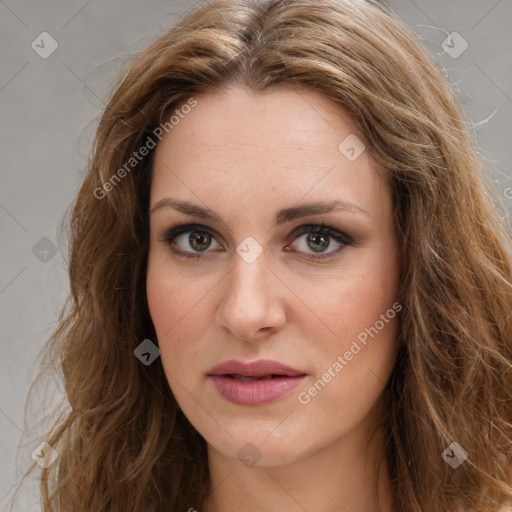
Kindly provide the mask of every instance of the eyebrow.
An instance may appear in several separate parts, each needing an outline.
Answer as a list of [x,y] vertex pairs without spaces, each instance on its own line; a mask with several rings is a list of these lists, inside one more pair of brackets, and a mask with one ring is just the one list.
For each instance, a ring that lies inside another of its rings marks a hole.
[[[311,215],[328,213],[339,210],[362,215],[369,217],[369,213],[357,205],[348,201],[340,200],[335,200],[328,202],[313,202],[281,209],[276,213],[274,221],[276,225],[278,225]],[[187,201],[183,201],[167,197],[159,201],[151,208],[150,213],[151,214],[165,207],[171,207],[183,213],[188,215],[210,220],[228,226],[214,211],[206,207],[202,207]]]

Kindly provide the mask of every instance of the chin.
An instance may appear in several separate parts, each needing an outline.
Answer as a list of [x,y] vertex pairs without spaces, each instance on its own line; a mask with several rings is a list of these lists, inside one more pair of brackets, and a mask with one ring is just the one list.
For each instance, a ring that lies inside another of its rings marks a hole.
[[[237,433],[228,428],[233,437],[226,434],[222,439],[206,439],[210,449],[211,448],[223,457],[233,459],[250,468],[255,467],[264,467],[269,468],[283,466],[294,462],[306,454],[307,448],[300,439],[295,439],[291,434],[284,437],[275,437],[268,434],[273,430],[259,430],[249,429],[242,433]],[[301,451],[296,450],[299,445],[301,447]]]

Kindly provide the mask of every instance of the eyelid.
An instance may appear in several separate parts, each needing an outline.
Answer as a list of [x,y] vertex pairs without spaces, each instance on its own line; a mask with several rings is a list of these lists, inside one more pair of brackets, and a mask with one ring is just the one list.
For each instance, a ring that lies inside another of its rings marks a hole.
[[220,234],[214,229],[204,225],[192,223],[183,223],[181,224],[177,224],[165,231],[163,236],[158,240],[161,242],[166,243],[174,254],[181,255],[185,255],[185,257],[193,258],[202,257],[201,256],[213,252],[209,250],[201,252],[196,252],[184,251],[172,248],[173,241],[179,236],[191,232],[204,232],[210,234],[215,240]]
[[[319,253],[315,254],[302,251],[287,251],[310,255],[304,259],[315,261],[320,261],[323,259],[329,259],[333,257],[347,246],[355,245],[355,241],[348,235],[336,228],[323,222],[298,225],[287,237],[286,240],[298,239],[302,235],[309,233],[326,235],[340,245],[337,249],[329,252]],[[208,253],[215,252],[208,250],[195,252],[193,251],[183,251],[172,247],[174,240],[180,235],[195,231],[209,233],[215,240],[217,236],[223,237],[216,230],[205,225],[194,223],[181,223],[167,229],[164,236],[158,240],[167,244],[172,252],[181,257],[192,259],[204,258]]]
[[340,243],[343,243],[347,245],[354,243],[354,240],[350,236],[330,225],[322,222],[318,223],[313,223],[305,224],[298,226],[290,233],[289,238],[293,237],[297,237],[307,233],[316,233],[325,234],[329,236]]

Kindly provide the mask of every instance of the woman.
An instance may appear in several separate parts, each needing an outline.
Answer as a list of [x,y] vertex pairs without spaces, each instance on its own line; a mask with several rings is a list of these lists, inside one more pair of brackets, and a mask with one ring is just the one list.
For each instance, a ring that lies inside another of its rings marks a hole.
[[43,439],[59,454],[41,475],[44,511],[176,511],[287,510],[377,512],[499,511],[512,499],[511,440],[512,407],[511,242],[456,98],[431,58],[397,16],[376,3],[356,0],[287,0],[271,3],[214,0],[190,13],[137,57],[112,94],[98,128],[93,156],[70,219],[70,259],[71,305],[48,344],[45,365],[60,366],[70,407]]

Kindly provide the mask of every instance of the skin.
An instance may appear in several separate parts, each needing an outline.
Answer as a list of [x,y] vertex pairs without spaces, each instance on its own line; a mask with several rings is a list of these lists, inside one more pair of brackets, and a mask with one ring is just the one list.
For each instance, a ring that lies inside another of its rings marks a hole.
[[[197,104],[162,140],[156,150],[149,209],[165,197],[186,200],[214,211],[226,224],[187,215],[167,205],[150,214],[150,244],[147,279],[147,297],[168,382],[182,410],[207,443],[212,486],[205,512],[258,511],[307,511],[393,512],[392,491],[382,445],[383,391],[396,361],[398,316],[388,322],[308,404],[299,403],[298,395],[312,386],[364,330],[374,324],[398,299],[400,264],[397,232],[393,223],[391,189],[378,173],[367,150],[352,162],[337,148],[342,140],[358,132],[343,107],[315,91],[285,87],[262,96],[235,84],[219,92],[197,95]],[[262,358],[276,360],[308,374],[293,393],[275,402],[256,406],[235,405],[221,397],[206,374],[214,365],[231,358],[251,361]],[[341,199],[357,204],[367,215],[343,210],[311,215],[275,226],[275,211],[302,203]],[[170,228],[179,223],[196,223],[210,229],[212,236],[190,245],[189,232],[175,239],[174,247],[200,256],[196,259],[179,258],[163,239]],[[343,246],[330,237],[327,249],[318,239],[308,241],[308,234],[291,235],[298,226],[323,222],[354,239],[354,244]],[[235,250],[250,235],[264,250],[254,262],[248,263]],[[262,456],[252,468],[239,459],[236,453],[250,441]],[[319,252],[331,253],[328,259],[313,261]]]

